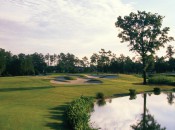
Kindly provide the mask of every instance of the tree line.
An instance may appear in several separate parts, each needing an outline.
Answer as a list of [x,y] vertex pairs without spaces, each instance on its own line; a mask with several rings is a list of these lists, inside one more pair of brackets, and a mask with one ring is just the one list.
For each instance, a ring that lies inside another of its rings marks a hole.
[[[99,73],[97,72],[108,73],[142,73],[142,62],[140,58],[131,58],[128,56],[124,56],[122,53],[121,55],[117,57],[116,54],[110,51],[111,50],[107,51],[105,49],[101,49],[98,53],[93,53],[89,58],[86,56],[80,59],[73,54],[69,53],[65,54],[66,53],[55,54],[51,55],[47,54],[46,55],[39,53],[36,52],[32,54],[25,54],[21,53],[17,55],[12,54],[11,52],[7,51],[4,49],[0,48],[0,75],[3,76],[9,76],[32,75],[36,75],[56,72],[59,73],[87,73],[92,72]],[[152,73],[156,73],[171,72],[175,71],[175,58],[173,58],[173,56],[175,52],[174,48],[171,45],[167,47],[166,55],[163,57],[154,56],[149,58],[148,71],[148,72]]]

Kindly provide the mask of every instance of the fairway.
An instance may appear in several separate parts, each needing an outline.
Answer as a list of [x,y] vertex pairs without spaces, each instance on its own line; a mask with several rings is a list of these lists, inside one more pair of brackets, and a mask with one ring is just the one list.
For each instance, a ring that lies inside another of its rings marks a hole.
[[158,86],[154,85],[148,86],[150,85],[142,85],[142,78],[137,77],[133,75],[120,75],[114,79],[99,79],[104,83],[100,84],[94,84],[75,85],[54,84],[49,81],[55,77],[59,76],[59,74],[56,75],[44,76],[28,76],[6,77],[1,77],[0,80],[0,130],[59,130],[66,129],[63,123],[63,113],[66,105],[74,99],[82,95],[87,96],[91,96],[95,97],[96,92],[103,92],[107,96],[113,96],[117,94],[121,94],[128,93],[130,89],[136,89],[137,92],[141,92],[151,90],[155,87],[159,87],[165,90],[172,89],[174,86],[168,86],[164,85]]

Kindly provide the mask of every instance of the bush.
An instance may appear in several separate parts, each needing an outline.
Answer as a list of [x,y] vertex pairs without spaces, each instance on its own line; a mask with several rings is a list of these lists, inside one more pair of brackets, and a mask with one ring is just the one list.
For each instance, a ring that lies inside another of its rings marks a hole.
[[162,90],[159,88],[154,88],[154,92],[160,92]]
[[90,128],[88,123],[90,118],[90,112],[92,111],[94,102],[93,98],[87,97],[83,97],[83,96],[71,102],[69,106],[67,108],[65,112],[66,119],[71,128],[71,129],[76,130],[89,130]]
[[136,95],[136,90],[134,89],[129,89],[130,94],[129,92],[129,94],[132,96]]
[[161,89],[159,88],[154,88],[154,93],[155,95],[159,95],[161,91]]
[[136,99],[136,90],[134,89],[129,89],[130,94],[129,92],[130,98],[129,99],[131,100]]
[[104,94],[102,92],[98,92],[96,95],[96,99],[104,99]]
[[175,88],[171,89],[175,92]]
[[78,78],[71,76],[65,76],[63,77],[67,80],[76,80]]
[[154,76],[150,78],[149,78],[148,82],[151,84],[162,84],[171,85],[175,85],[175,78],[166,76]]

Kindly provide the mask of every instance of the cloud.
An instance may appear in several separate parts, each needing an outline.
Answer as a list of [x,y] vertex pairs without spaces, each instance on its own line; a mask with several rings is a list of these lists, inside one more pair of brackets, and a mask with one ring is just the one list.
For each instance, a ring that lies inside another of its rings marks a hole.
[[121,44],[118,42],[120,41],[117,37],[117,30],[114,25],[116,20],[119,15],[125,15],[132,11],[133,9],[132,5],[128,4],[124,4],[119,0],[96,0],[92,1],[86,0],[42,0],[38,1],[30,0],[5,0],[0,6],[0,32],[3,34],[0,36],[1,44],[6,49],[16,53],[23,52],[25,53],[37,51],[44,53],[52,52],[56,53],[65,52],[70,52],[80,56],[88,53],[96,52],[102,48],[110,49],[114,51],[118,49]]

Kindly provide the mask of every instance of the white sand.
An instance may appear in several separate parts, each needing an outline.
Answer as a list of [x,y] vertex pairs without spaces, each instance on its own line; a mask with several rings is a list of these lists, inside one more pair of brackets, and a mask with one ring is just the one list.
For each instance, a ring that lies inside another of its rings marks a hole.
[[63,78],[61,82],[60,78],[55,79],[57,80],[52,80],[49,82],[56,84],[98,84],[101,82],[99,81],[100,82],[94,81],[88,81],[91,79],[79,78],[75,79],[77,80],[66,80],[64,79],[63,81]]

